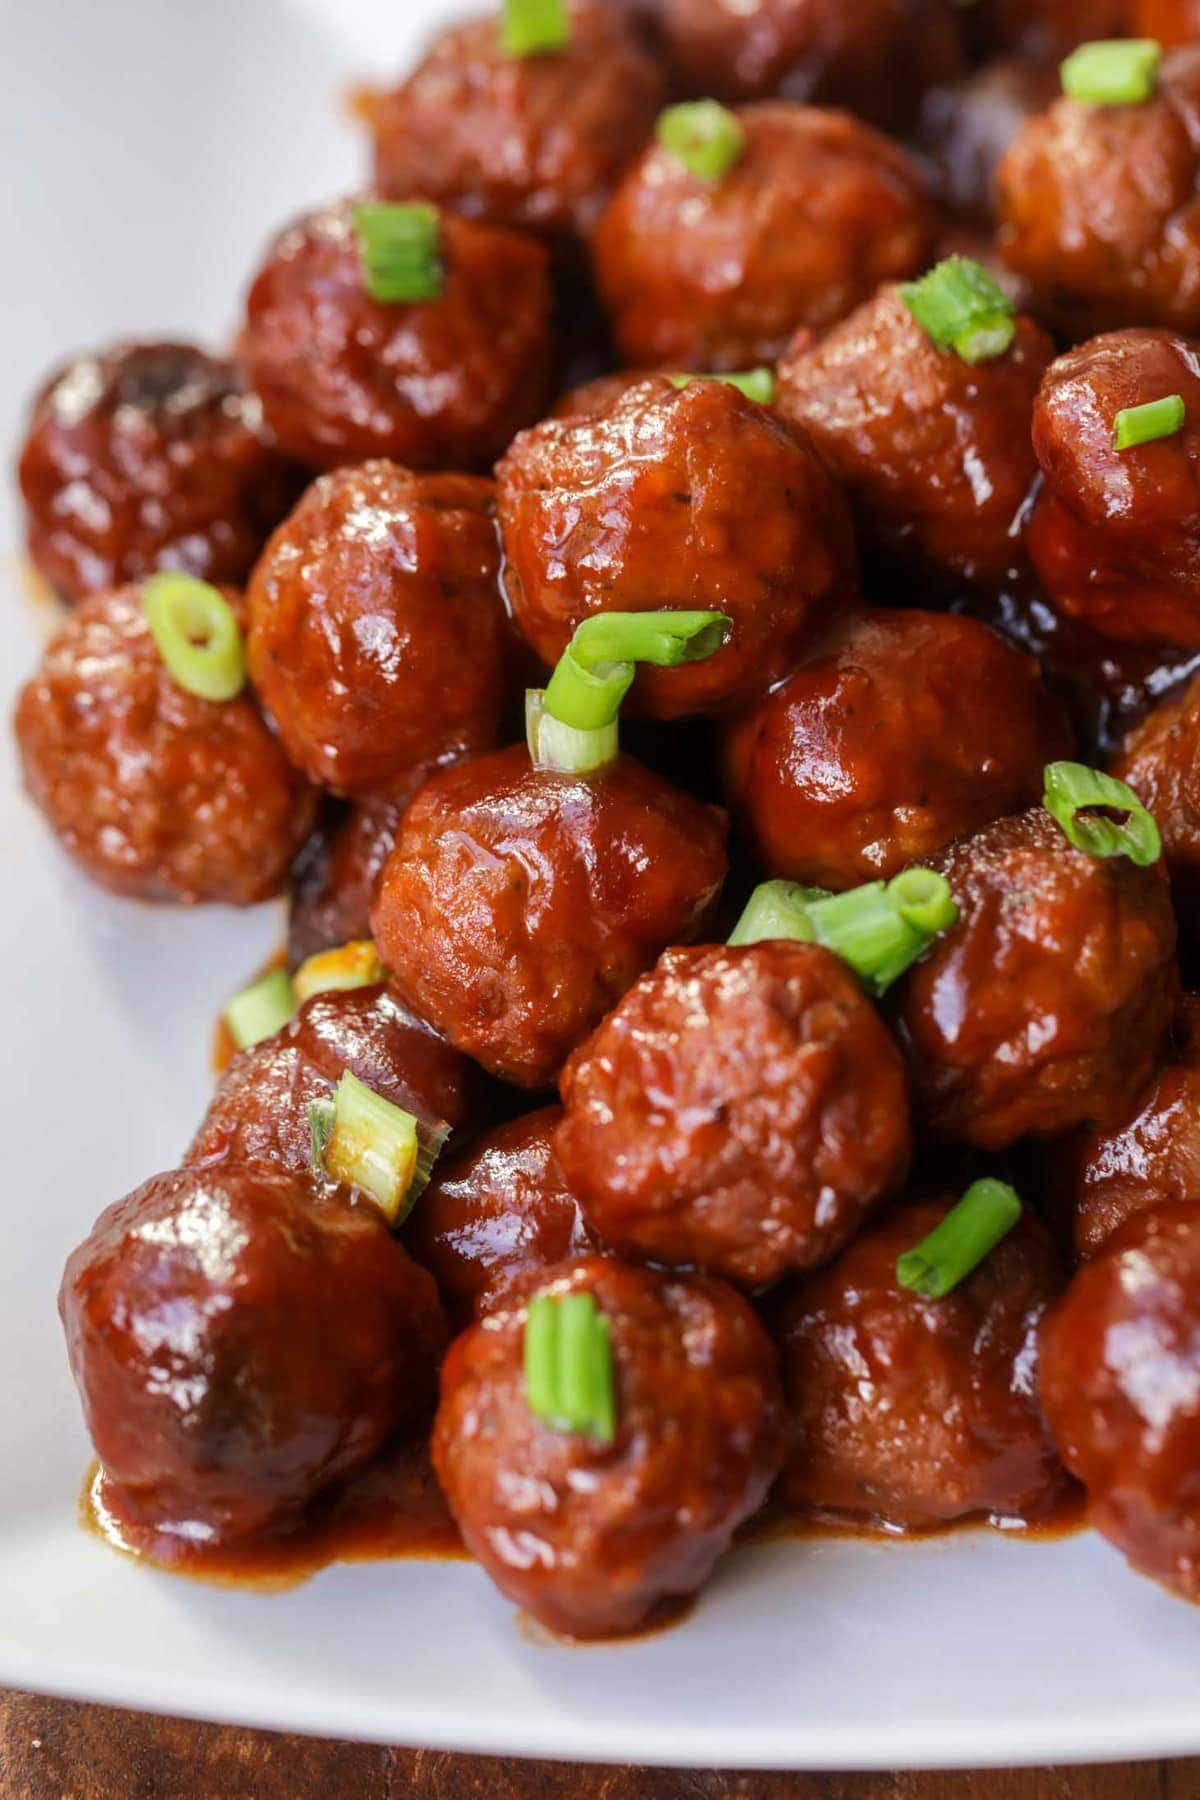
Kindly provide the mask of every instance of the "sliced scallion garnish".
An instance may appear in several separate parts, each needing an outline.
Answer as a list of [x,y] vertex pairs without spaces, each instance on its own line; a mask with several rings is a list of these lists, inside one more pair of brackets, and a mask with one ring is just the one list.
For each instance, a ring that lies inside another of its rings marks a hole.
[[566,0],[503,0],[501,24],[501,46],[505,55],[515,58],[559,50],[570,43],[570,22]]
[[[1078,762],[1058,761],[1045,767],[1043,806],[1052,815],[1074,847],[1091,855],[1104,858],[1123,855],[1139,866],[1150,866],[1161,856],[1161,836],[1156,821],[1127,783]],[[1114,820],[1112,813],[1123,815]]]
[[745,132],[737,117],[714,99],[702,99],[677,104],[667,108],[659,116],[656,127],[657,141],[696,178],[707,181],[718,181],[740,158],[745,144]]
[[1012,1186],[990,1177],[973,1182],[962,1198],[926,1238],[897,1259],[896,1278],[902,1286],[927,1298],[942,1298],[973,1271],[1018,1222],[1023,1208]]
[[297,1004],[302,1004],[318,992],[348,990],[381,982],[387,977],[372,939],[352,941],[315,954],[299,965],[292,979]]
[[667,376],[673,386],[681,389],[696,381],[722,381],[734,387],[746,397],[760,404],[769,405],[775,400],[776,385],[774,371],[764,366],[739,372],[708,374],[680,373]]
[[1176,434],[1183,426],[1186,416],[1185,402],[1180,394],[1173,394],[1132,407],[1121,409],[1115,416],[1113,434],[1114,447],[1120,451]]
[[285,969],[275,967],[251,983],[232,998],[224,1008],[224,1020],[238,1049],[245,1049],[273,1035],[288,1023],[295,1010],[295,999],[291,980]]
[[742,946],[769,938],[787,938],[819,944],[846,962],[872,994],[878,997],[926,951],[937,936],[956,922],[959,913],[944,876],[922,867],[901,872],[889,882],[875,881],[837,895],[783,881],[767,882],[755,889],[728,942]]
[[707,658],[721,648],[731,625],[727,616],[717,611],[663,611],[640,613],[599,612],[580,623],[544,690],[526,691],[526,730],[531,759],[537,767],[564,773],[589,773],[613,761],[618,753],[618,718],[620,706],[635,676],[638,662],[668,668]]
[[972,364],[1002,356],[1012,343],[1015,333],[1014,306],[981,264],[967,257],[953,256],[943,260],[916,281],[900,286],[900,299],[929,338],[941,349],[953,351],[960,359]]
[[1160,44],[1154,39],[1114,39],[1093,41],[1081,45],[1060,64],[1060,78],[1064,94],[1077,101],[1100,106],[1121,106],[1143,103],[1154,93],[1162,51]]
[[[344,1071],[334,1091],[332,1125],[327,1131],[324,1113],[309,1111],[310,1132],[316,1156],[319,1136],[323,1136],[324,1170],[332,1179],[360,1189],[376,1203],[394,1226],[404,1221],[427,1178],[432,1159],[427,1160],[422,1180],[420,1126],[415,1116],[384,1098],[348,1071]],[[434,1157],[444,1141],[445,1132],[434,1133]]]
[[410,304],[437,299],[443,291],[444,279],[440,246],[440,221],[437,206],[423,202],[368,202],[353,207],[353,219],[365,284],[371,298],[383,304]]
[[610,1324],[590,1293],[578,1292],[559,1295],[544,1291],[530,1299],[527,1310],[523,1348],[526,1395],[530,1410],[552,1430],[584,1436],[599,1444],[611,1443],[615,1435],[615,1399]]
[[244,641],[233,609],[217,588],[190,575],[166,570],[151,577],[140,586],[142,610],[159,653],[174,681],[188,692],[213,703],[231,700],[241,692],[247,678]]

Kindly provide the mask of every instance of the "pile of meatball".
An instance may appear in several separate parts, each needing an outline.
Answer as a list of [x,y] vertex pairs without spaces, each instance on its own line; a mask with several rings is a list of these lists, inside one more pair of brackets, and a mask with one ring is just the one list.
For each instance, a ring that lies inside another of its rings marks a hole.
[[[1092,1521],[1137,1568],[1189,1599],[1200,1594],[1200,1006],[1187,989],[1200,867],[1200,254],[1200,7],[1192,0],[640,0],[576,0],[563,46],[514,56],[493,15],[440,32],[401,84],[363,98],[375,199],[434,206],[442,280],[433,298],[388,303],[367,290],[353,196],[304,213],[266,247],[226,354],[183,343],[123,343],[73,360],[36,397],[19,463],[31,562],[67,610],[14,714],[26,789],[65,851],[100,886],[144,902],[245,904],[287,894],[289,964],[370,937],[387,979],[313,993],[278,1031],[234,1055],[181,1162],[108,1208],[68,1261],[59,1300],[72,1367],[111,1498],[129,1521],[202,1550],[287,1534],[390,1445],[424,1439],[465,1544],[505,1594],[555,1631],[584,1639],[634,1631],[695,1590],[763,1505],[914,1532],[968,1517],[1008,1526],[1048,1517],[1081,1482]],[[594,613],[714,608],[730,622],[716,655],[636,676],[618,759],[582,776],[535,766],[522,740],[522,701]],[[946,877],[958,918],[880,1000],[817,942],[726,942],[751,889],[771,877],[841,893],[920,864]],[[314,1172],[309,1112],[347,1072],[450,1138],[429,1185],[398,1232],[368,1196]],[[540,1295],[590,1294],[610,1334],[616,1425],[610,1442],[554,1426],[529,1406],[522,1351],[529,1305]],[[219,588],[244,633],[248,683],[229,700],[204,699],[174,679],[145,617],[142,584],[169,569]],[[1042,805],[1045,766],[1067,757],[1118,775],[1158,820],[1164,857],[1149,866],[1080,849]],[[942,1299],[902,1286],[895,1267],[982,1174],[1011,1181],[1024,1203],[1018,1225]],[[974,363],[931,340],[905,287],[952,253],[979,261],[1014,309],[1008,348]],[[1146,98],[1099,105],[1060,92],[1058,60],[1083,41],[1136,35],[1164,45]],[[655,130],[665,106],[705,97],[733,112],[741,148],[722,174],[695,174]],[[1115,415],[1171,394],[1186,408],[1174,434],[1117,450]],[[721,377],[769,370],[769,402]]]

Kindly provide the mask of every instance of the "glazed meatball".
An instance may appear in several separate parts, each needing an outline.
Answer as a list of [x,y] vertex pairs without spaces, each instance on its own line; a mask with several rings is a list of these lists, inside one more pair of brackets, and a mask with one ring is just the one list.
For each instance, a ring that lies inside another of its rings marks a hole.
[[622,171],[647,141],[665,94],[658,67],[618,9],[602,0],[579,0],[569,11],[570,42],[561,50],[517,57],[504,53],[497,14],[441,31],[417,68],[395,91],[370,97],[366,110],[373,138],[375,185],[387,198],[431,198],[464,214],[500,225],[548,233],[589,232]]
[[917,1108],[934,1135],[996,1150],[1028,1134],[1049,1135],[1110,1114],[1128,1104],[1150,1077],[1166,1042],[1178,995],[1174,917],[1161,867],[1139,868],[1125,857],[1099,858],[1074,848],[1049,814],[1038,808],[998,822],[930,859],[950,883],[960,917],[898,986],[900,1016],[909,1042]]
[[804,342],[780,364],[778,402],[785,419],[806,436],[850,493],[860,529],[892,567],[899,559],[943,579],[958,576],[998,586],[1019,553],[1012,526],[1038,470],[1029,437],[1035,395],[1054,353],[1051,339],[1028,319],[1017,317],[1014,343],[999,357],[974,364],[936,346],[905,305],[899,289],[889,285],[814,345]]
[[1026,118],[1048,106],[1060,90],[1057,69],[1026,57],[1011,57],[988,63],[962,79],[929,91],[922,106],[919,142],[936,161],[942,195],[955,210],[989,226],[995,217],[995,170]]
[[980,1513],[999,1523],[1045,1515],[1064,1489],[1063,1473],[1040,1413],[1036,1392],[1037,1332],[1043,1313],[1063,1286],[1056,1255],[1046,1232],[1028,1213],[974,1271],[944,1298],[930,1299],[899,1285],[896,1260],[938,1225],[955,1201],[942,1198],[908,1203],[865,1230],[831,1266],[797,1283],[782,1303],[778,1332],[791,1431],[780,1496],[794,1509],[867,1516],[892,1528],[921,1529]]
[[455,1158],[442,1162],[406,1227],[406,1243],[419,1262],[430,1270],[453,1317],[465,1324],[501,1304],[507,1284],[516,1276],[586,1253],[595,1245],[554,1155],[552,1138],[560,1116],[560,1108],[551,1105],[506,1123]]
[[695,177],[668,149],[654,143],[630,170],[598,224],[593,246],[597,277],[619,350],[630,365],[673,365],[684,371],[733,370],[775,361],[800,325],[821,329],[835,323],[885,281],[914,275],[928,262],[935,221],[919,168],[904,150],[846,115],[779,103],[761,103],[736,114],[746,135],[743,153],[717,182]]
[[374,984],[353,989],[321,991],[309,998],[278,1033],[236,1054],[227,1067],[184,1161],[189,1164],[220,1160],[233,1163],[268,1162],[300,1175],[311,1168],[309,1107],[312,1101],[331,1098],[334,1087],[346,1069],[385,1099],[429,1124],[464,1125],[470,1113],[474,1087],[466,1060],[415,1017],[385,986]]
[[65,849],[93,880],[119,894],[150,901],[255,903],[278,891],[313,819],[313,793],[289,764],[248,691],[220,704],[200,698],[179,686],[162,661],[142,609],[140,590],[131,586],[89,598],[73,612],[45,651],[40,667],[19,694],[14,721],[25,786]]
[[[585,1258],[519,1277],[498,1308],[456,1340],[445,1362],[433,1445],[435,1467],[465,1543],[503,1593],[552,1630],[580,1639],[631,1633],[703,1584],[740,1524],[759,1507],[780,1463],[782,1402],[771,1342],[748,1304],[730,1288],[710,1279],[628,1267],[604,1258]],[[526,1308],[534,1293],[590,1293],[609,1324],[615,1380],[616,1432],[610,1445],[554,1430],[529,1410],[522,1366]]]
[[963,8],[965,23],[975,45],[985,56],[1014,51],[1052,63],[1082,43],[1125,35],[1129,0],[970,0],[969,8]]
[[1041,799],[1044,766],[1070,750],[1070,732],[1062,704],[1043,686],[1037,664],[978,621],[957,615],[888,609],[850,619],[824,648],[732,726],[725,741],[731,788],[769,873],[836,891],[897,874],[911,862],[945,847],[952,839]]
[[1193,919],[1200,900],[1200,676],[1194,677],[1178,694],[1151,710],[1127,737],[1112,772],[1131,786],[1158,823],[1181,927],[1193,942],[1196,935]]
[[[370,937],[370,912],[381,871],[394,845],[404,807],[411,795],[403,793],[370,800],[318,825],[293,866],[290,878],[287,960],[292,968],[320,951]],[[412,790],[426,777],[421,770]]]
[[328,474],[315,483],[270,541],[254,571],[247,596],[249,667],[292,761],[315,781],[342,794],[362,796],[411,784],[414,770],[495,743],[506,693],[508,630],[498,588],[499,555],[492,515],[492,484],[475,476],[414,474],[392,463],[376,461]]
[[[1132,329],[1098,337],[1061,356],[1046,373],[1033,414],[1033,444],[1044,478],[1026,528],[1027,547],[1043,587],[1057,609],[1106,636],[1138,642],[1166,642],[1200,648],[1200,365],[1194,345],[1164,330]],[[1172,435],[1119,451],[1114,444],[1114,423],[1119,412],[1174,394],[1180,394],[1187,410],[1182,428]]]
[[997,174],[1002,253],[1012,268],[1030,280],[1039,312],[1074,337],[1127,324],[1159,325],[1185,331],[1200,331],[1200,208],[1196,207],[1200,166],[1200,48],[1174,51],[1163,60],[1156,92],[1142,105],[1093,106],[1061,95],[1046,112],[1028,119],[1001,163]]
[[530,1089],[552,1083],[566,1057],[668,943],[686,941],[704,928],[726,872],[725,818],[626,756],[588,776],[575,777],[534,769],[524,747],[514,747],[440,771],[425,784],[405,813],[395,849],[385,867],[372,914],[374,940],[400,994],[454,1044],[502,1079]]
[[1095,1255],[1132,1214],[1166,1202],[1200,1201],[1200,997],[1187,996],[1175,1024],[1171,1058],[1157,1071],[1149,1087],[1120,1118],[1086,1130],[1073,1140],[1055,1170],[1056,1182],[1069,1207],[1069,1226],[1075,1254],[1083,1260]]
[[780,940],[744,946],[669,949],[568,1062],[561,1081],[564,1115],[554,1140],[559,1163],[600,1245],[619,1254],[667,1264],[697,1266],[754,1290],[828,1259],[857,1231],[874,1207],[904,1179],[909,1155],[909,1112],[902,1056],[875,1009],[840,959],[816,945]]
[[432,1279],[393,1239],[380,1212],[335,1190],[318,1195],[306,1180],[277,1169],[228,1165],[159,1174],[107,1210],[66,1264],[59,1300],[73,1375],[113,1502],[131,1522],[211,1548],[289,1525],[318,1492],[362,1466],[398,1431],[417,1424],[432,1404],[446,1328]]
[[441,212],[439,227],[444,286],[439,298],[415,304],[384,304],[372,298],[365,287],[350,201],[306,215],[275,240],[249,291],[241,349],[268,423],[286,453],[320,469],[382,456],[418,467],[478,467],[487,463],[521,426],[535,419],[549,386],[551,295],[547,251],[530,238]]
[[19,461],[29,558],[59,596],[71,602],[169,567],[218,583],[241,584],[268,533],[288,508],[296,480],[263,431],[262,408],[234,365],[183,343],[132,343],[78,358],[52,376],[36,398]]
[[679,608],[721,610],[733,623],[725,647],[706,660],[675,669],[642,669],[633,699],[659,718],[710,709],[756,694],[788,667],[855,590],[853,547],[844,501],[815,457],[768,411],[725,382],[698,381],[677,389],[661,375],[639,382],[602,413],[546,421],[518,437],[497,469],[507,592],[516,624],[547,665],[558,661],[579,622],[598,611],[655,611],[667,602]]
[[729,100],[783,99],[841,107],[889,131],[901,133],[911,125],[924,90],[950,78],[959,66],[960,50],[954,7],[948,0],[856,0],[852,7],[835,0],[758,0],[758,4],[732,6],[724,0],[662,0],[661,22],[665,46],[687,90]]
[[1077,1275],[1044,1324],[1041,1343],[1040,1394],[1048,1423],[1066,1465],[1087,1487],[1089,1521],[1123,1553],[1133,1567],[1191,1600],[1200,1599],[1200,1509],[1195,1474],[1200,1460],[1200,1431],[1195,1398],[1200,1378],[1200,1208],[1177,1203],[1138,1213]]

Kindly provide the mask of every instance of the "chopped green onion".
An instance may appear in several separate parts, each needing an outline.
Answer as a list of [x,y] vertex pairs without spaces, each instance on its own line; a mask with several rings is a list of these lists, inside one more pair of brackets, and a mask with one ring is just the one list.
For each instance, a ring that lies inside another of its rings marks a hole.
[[[1127,784],[1103,772],[1075,762],[1059,761],[1045,767],[1043,804],[1075,847],[1099,858],[1123,855],[1140,867],[1156,864],[1161,854],[1161,837],[1156,821]],[[1105,816],[1113,811],[1125,816],[1118,820]]]
[[530,1409],[541,1421],[556,1431],[585,1436],[600,1444],[611,1443],[615,1435],[615,1398],[610,1324],[588,1291],[558,1295],[543,1291],[532,1298],[528,1304],[523,1347],[526,1396]]
[[440,221],[437,207],[425,202],[390,203],[372,202],[354,206],[353,218],[366,290],[373,299],[384,304],[413,303],[437,299],[443,291],[444,277],[440,253]]
[[1118,450],[1124,450],[1148,442],[1174,435],[1182,428],[1187,413],[1182,395],[1173,394],[1137,406],[1120,410],[1115,417],[1113,435],[1114,446]]
[[766,366],[739,372],[711,374],[673,373],[667,377],[672,385],[681,389],[696,381],[721,381],[733,386],[746,397],[761,404],[770,405],[775,400],[776,385],[774,372]]
[[570,43],[570,24],[565,0],[503,0],[501,31],[501,47],[506,56],[517,58],[544,52],[560,50]]
[[878,880],[837,895],[783,881],[765,883],[755,890],[729,941],[732,945],[752,943],[768,937],[787,938],[819,944],[844,960],[877,998],[924,953],[935,937],[955,923],[959,914],[946,879],[932,870],[914,868],[902,872],[887,883]]
[[656,127],[657,141],[694,176],[705,181],[718,181],[741,157],[745,140],[744,129],[736,116],[715,100],[705,99],[672,105],[659,115]]
[[284,968],[273,968],[235,995],[224,1008],[224,1020],[238,1049],[245,1049],[273,1035],[289,1022],[296,1007],[291,980]]
[[416,1117],[376,1093],[348,1071],[343,1073],[334,1092],[334,1119],[324,1147],[324,1167],[331,1178],[362,1190],[377,1204],[392,1224],[401,1224],[416,1197],[411,1191],[417,1168],[419,1149]]
[[181,572],[166,571],[150,577],[141,586],[141,607],[160,655],[173,679],[185,690],[210,702],[223,702],[238,696],[246,681],[246,659],[243,639],[233,608],[216,587]]
[[537,767],[569,773],[586,773],[614,760],[618,752],[617,722],[620,706],[633,680],[639,661],[667,668],[707,658],[721,648],[732,623],[724,614],[714,611],[667,610],[641,613],[599,612],[579,625],[544,690],[528,690],[526,701],[526,731],[531,757]]
[[293,985],[297,1004],[301,1004],[317,993],[338,990],[348,990],[381,982],[387,977],[372,939],[352,941],[315,954],[304,961],[295,971]]
[[1146,101],[1154,91],[1162,52],[1160,44],[1154,39],[1095,40],[1080,46],[1059,65],[1063,92],[1072,99],[1093,105],[1116,106],[1136,104]]
[[594,729],[578,728],[564,724],[545,711],[545,690],[529,689],[525,697],[526,739],[531,761],[536,768],[566,774],[588,774],[614,761],[619,753],[619,728],[616,720]]
[[939,348],[952,351],[971,365],[1000,356],[1009,348],[1015,334],[1014,306],[981,264],[969,258],[955,255],[940,262],[917,281],[901,285],[900,298],[920,326]]
[[981,1263],[988,1254],[1017,1224],[1023,1208],[1012,1186],[990,1177],[973,1182],[960,1201],[922,1242],[897,1258],[896,1277],[902,1286],[927,1298],[943,1298]]
[[795,939],[801,941],[816,941],[808,912],[808,906],[812,900],[826,897],[829,891],[778,879],[762,883],[755,888],[728,941],[731,946],[746,945],[769,939]]
[[335,1105],[331,1099],[318,1099],[310,1102],[308,1112],[310,1139],[310,1170],[314,1177],[320,1179],[326,1175],[325,1155],[335,1121]]

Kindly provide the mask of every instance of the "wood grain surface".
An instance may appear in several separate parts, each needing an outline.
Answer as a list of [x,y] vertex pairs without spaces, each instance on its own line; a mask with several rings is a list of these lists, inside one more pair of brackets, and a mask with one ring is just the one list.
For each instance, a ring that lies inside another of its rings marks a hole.
[[405,1795],[427,1800],[1199,1800],[1200,1761],[965,1773],[823,1774],[793,1775],[703,1771],[663,1771],[461,1757],[401,1748],[384,1748],[198,1724],[15,1693],[0,1694],[0,1795],[5,1800],[263,1800],[396,1800]]

